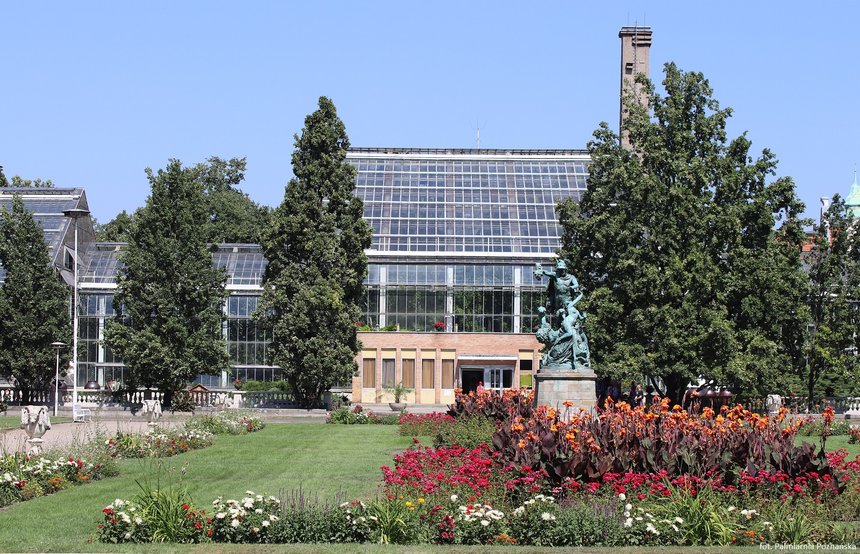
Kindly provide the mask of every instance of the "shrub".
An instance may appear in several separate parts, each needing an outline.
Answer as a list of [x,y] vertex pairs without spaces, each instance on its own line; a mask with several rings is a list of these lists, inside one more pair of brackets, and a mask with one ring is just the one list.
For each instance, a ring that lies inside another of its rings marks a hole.
[[265,423],[259,418],[252,415],[236,411],[229,410],[227,411],[222,411],[212,415],[204,415],[196,416],[185,423],[185,427],[186,431],[194,431],[204,433],[210,433],[215,435],[224,434],[238,435],[246,433],[259,431],[265,427]]
[[143,434],[129,434],[119,433],[114,437],[105,441],[113,457],[126,458],[167,457],[181,453],[210,446],[213,441],[213,434],[204,431],[188,430],[180,431],[162,428],[155,432]]
[[109,467],[87,462],[82,459],[73,457],[63,458],[30,457],[19,454],[0,456],[0,507],[17,502],[60,491],[73,485],[83,484],[105,477],[115,465]]
[[[824,431],[826,422],[823,420],[810,420],[804,422],[799,429],[798,434],[802,436],[816,436],[820,437]],[[842,420],[837,421],[832,421],[829,425],[829,431],[828,436],[843,435],[850,435],[853,429],[849,422]]]
[[242,382],[240,380],[241,388],[238,390],[247,391],[276,391],[290,393],[291,390],[287,381],[279,379],[280,380],[249,380]]
[[195,411],[196,407],[190,392],[186,390],[178,390],[180,391],[175,391],[171,401],[171,412],[189,412],[193,413]]
[[372,424],[397,425],[399,418],[398,414],[394,414],[378,415],[369,410],[365,412],[363,408],[360,404],[355,406],[352,410],[346,407],[340,408],[332,411],[327,415],[326,423],[333,424]]
[[435,412],[427,414],[413,414],[405,412],[400,416],[398,421],[400,428],[400,434],[404,436],[431,436],[435,437],[445,432],[455,420],[455,418],[447,414]]
[[490,444],[497,425],[495,420],[479,415],[457,417],[452,423],[441,428],[435,437],[434,445],[458,445],[468,449],[475,448],[482,444]]

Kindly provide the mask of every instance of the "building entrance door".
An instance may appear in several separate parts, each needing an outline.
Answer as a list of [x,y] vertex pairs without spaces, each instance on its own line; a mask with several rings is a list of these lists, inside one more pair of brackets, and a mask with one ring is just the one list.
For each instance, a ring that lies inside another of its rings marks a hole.
[[464,394],[476,391],[479,384],[484,382],[484,368],[469,367],[461,368],[461,387]]
[[504,389],[512,387],[513,373],[513,368],[508,366],[485,366],[481,367],[461,367],[461,379],[462,389],[464,393],[477,390],[479,383],[486,389],[499,392]]

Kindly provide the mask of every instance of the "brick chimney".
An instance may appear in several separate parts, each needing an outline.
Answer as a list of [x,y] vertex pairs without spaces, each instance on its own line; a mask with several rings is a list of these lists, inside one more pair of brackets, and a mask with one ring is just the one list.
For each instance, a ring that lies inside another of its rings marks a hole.
[[[652,41],[652,31],[650,27],[626,26],[621,28],[618,36],[621,40],[621,77],[619,123],[619,133],[625,117],[624,108],[621,99],[626,91],[635,90],[639,102],[645,106],[647,99],[642,91],[634,89],[635,85],[634,79],[637,74],[643,74],[650,78],[650,48]],[[629,148],[629,143],[626,134],[622,133],[622,144],[625,148]]]

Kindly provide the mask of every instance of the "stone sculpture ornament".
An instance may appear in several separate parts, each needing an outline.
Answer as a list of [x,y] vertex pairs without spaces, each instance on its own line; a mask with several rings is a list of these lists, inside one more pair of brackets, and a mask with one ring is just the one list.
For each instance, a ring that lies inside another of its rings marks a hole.
[[537,340],[545,345],[541,368],[548,371],[561,370],[591,371],[590,352],[586,335],[583,328],[586,315],[576,308],[576,304],[583,298],[577,278],[568,272],[566,262],[558,258],[553,271],[546,271],[540,264],[536,264],[534,274],[537,279],[541,279],[545,276],[549,278],[547,293],[549,301],[549,311],[544,307],[539,308],[540,326],[536,333]]
[[31,445],[28,451],[29,456],[42,454],[42,444],[44,435],[51,427],[49,412],[47,407],[30,405],[22,407],[21,416],[21,427],[29,437],[27,442]]
[[146,419],[151,431],[157,426],[157,420],[162,416],[162,408],[159,400],[143,400],[143,414]]

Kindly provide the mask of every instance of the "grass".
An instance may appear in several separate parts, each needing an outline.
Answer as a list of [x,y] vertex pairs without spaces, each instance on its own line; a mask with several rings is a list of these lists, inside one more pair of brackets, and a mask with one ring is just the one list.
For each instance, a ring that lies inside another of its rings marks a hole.
[[[20,428],[21,424],[21,416],[19,415],[15,416],[5,415],[0,417],[0,429],[13,429]],[[51,424],[71,422],[71,418],[67,417],[55,417],[51,416]]]
[[[374,497],[382,478],[379,466],[391,463],[393,455],[410,445],[412,438],[399,436],[397,426],[304,424],[270,424],[261,432],[240,436],[219,436],[212,447],[165,459],[165,467],[187,468],[183,481],[195,502],[201,505],[208,504],[218,496],[241,497],[247,489],[257,493],[278,495],[280,490],[291,491],[301,488],[308,497],[318,496],[320,500],[332,500],[340,493],[348,499]],[[135,482],[156,471],[156,462],[145,460],[120,461],[120,476],[69,489],[60,493],[16,504],[0,512],[0,551],[32,552],[81,551],[142,551],[159,548],[145,545],[121,547],[93,542],[97,523],[101,520],[101,509],[116,498],[130,499],[139,491]],[[222,551],[221,546],[206,545],[201,551]]]

